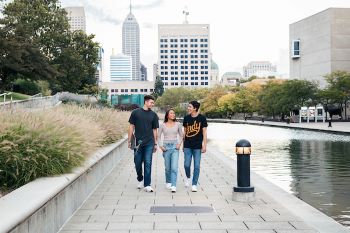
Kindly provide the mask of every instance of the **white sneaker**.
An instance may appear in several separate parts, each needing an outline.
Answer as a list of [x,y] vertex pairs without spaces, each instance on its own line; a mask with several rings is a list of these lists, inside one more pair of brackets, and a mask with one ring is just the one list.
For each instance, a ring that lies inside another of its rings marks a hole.
[[140,181],[137,186],[138,189],[142,189],[143,187],[143,181]]
[[174,186],[171,187],[171,192],[174,193],[176,192],[176,187]]
[[192,192],[197,192],[198,190],[197,191],[197,186],[196,185],[192,185]]
[[153,192],[153,190],[151,186],[147,186],[143,189],[147,192]]
[[171,189],[171,183],[166,183],[166,187],[167,189]]
[[185,187],[189,187],[191,182],[191,178],[186,178],[185,183]]

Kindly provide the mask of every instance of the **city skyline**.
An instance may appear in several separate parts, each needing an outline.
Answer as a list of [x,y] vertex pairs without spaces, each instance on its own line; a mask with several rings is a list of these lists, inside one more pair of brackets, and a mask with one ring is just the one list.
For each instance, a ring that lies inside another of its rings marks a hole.
[[[188,21],[192,24],[210,24],[213,60],[218,64],[220,71],[220,76],[229,71],[242,71],[243,66],[252,61],[267,60],[277,65],[278,73],[289,72],[288,64],[289,36],[289,24],[296,22],[331,7],[350,7],[350,2],[346,0],[325,0],[321,1],[311,0],[304,2],[300,0],[288,0],[284,1],[272,0],[260,1],[256,0],[244,1],[235,1],[205,2],[197,0],[181,0],[177,1],[163,0],[145,1],[133,0],[133,13],[138,20],[140,27],[141,59],[148,69],[152,70],[153,64],[158,62],[157,55],[157,30],[158,24],[175,24],[182,23],[185,18],[182,13],[187,5],[189,12]],[[129,10],[130,0],[122,0],[117,3],[106,0],[61,0],[63,7],[72,6],[84,6],[87,16],[87,32],[96,35],[96,39],[106,51],[105,58],[111,54],[112,48],[116,48],[118,52],[122,50],[121,46],[122,36],[122,23]]]

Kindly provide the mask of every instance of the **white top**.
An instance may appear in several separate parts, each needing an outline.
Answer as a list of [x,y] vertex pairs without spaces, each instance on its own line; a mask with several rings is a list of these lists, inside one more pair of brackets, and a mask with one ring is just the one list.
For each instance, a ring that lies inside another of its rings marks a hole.
[[[170,127],[167,127],[164,122],[160,125],[159,130],[158,142],[161,147],[164,143],[171,142],[179,142],[183,137],[183,133],[182,126],[179,122],[175,122],[174,126]],[[162,133],[164,138],[162,143],[161,137],[162,139]]]

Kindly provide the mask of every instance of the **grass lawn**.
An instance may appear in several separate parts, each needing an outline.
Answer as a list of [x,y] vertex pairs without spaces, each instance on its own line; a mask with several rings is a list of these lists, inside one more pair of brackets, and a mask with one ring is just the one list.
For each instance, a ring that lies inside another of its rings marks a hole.
[[[11,92],[13,93],[12,96],[13,100],[23,100],[31,98],[29,97],[31,96],[19,93]],[[6,96],[6,102],[9,101],[10,101],[11,97],[9,96],[10,95]],[[4,100],[4,96],[1,96],[0,98],[0,102],[3,102]]]

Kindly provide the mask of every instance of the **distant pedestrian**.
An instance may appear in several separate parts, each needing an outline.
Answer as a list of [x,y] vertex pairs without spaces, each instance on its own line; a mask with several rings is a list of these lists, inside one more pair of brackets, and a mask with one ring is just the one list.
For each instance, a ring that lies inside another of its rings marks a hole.
[[199,114],[200,103],[196,101],[191,101],[188,106],[188,111],[189,115],[185,116],[183,121],[184,131],[184,166],[187,179],[185,181],[185,187],[189,187],[191,182],[191,167],[192,157],[194,162],[194,166],[192,182],[192,192],[197,192],[197,186],[200,172],[200,168],[201,154],[206,152],[207,144],[207,130],[208,124],[205,116]]
[[[183,130],[181,125],[176,119],[175,110],[171,109],[166,112],[164,119],[164,123],[160,125],[159,132],[159,146],[163,153],[165,168],[166,188],[170,189],[173,193],[176,192],[176,188],[178,168],[179,149],[180,149],[183,139]],[[164,138],[162,139],[162,134]]]
[[[149,192],[153,192],[151,185],[152,152],[153,153],[157,151],[157,130],[159,127],[159,119],[156,113],[151,110],[154,105],[154,97],[147,94],[144,98],[144,104],[143,108],[139,108],[132,111],[129,119],[128,142],[128,146],[130,149],[134,149],[134,159],[135,167],[137,175],[137,179],[139,182],[138,187],[140,190],[143,186],[145,191]],[[142,163],[144,163],[144,176],[142,169]]]

